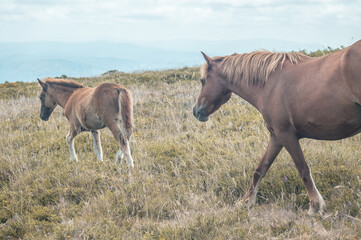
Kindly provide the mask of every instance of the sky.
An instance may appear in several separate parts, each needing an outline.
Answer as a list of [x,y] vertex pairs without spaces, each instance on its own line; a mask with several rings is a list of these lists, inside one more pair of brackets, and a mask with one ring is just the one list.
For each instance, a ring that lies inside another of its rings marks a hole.
[[0,0],[0,42],[58,41],[63,42],[90,42],[94,41],[135,42],[178,39],[218,40],[257,39],[280,39],[290,41],[309,43],[318,43],[327,46],[337,47],[341,45],[347,46],[361,38],[361,0],[224,0],[81,0]]

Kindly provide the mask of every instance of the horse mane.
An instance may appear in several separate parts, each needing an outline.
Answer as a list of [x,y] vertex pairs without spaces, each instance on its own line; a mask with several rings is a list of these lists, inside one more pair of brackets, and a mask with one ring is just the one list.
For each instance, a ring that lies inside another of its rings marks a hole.
[[48,78],[44,81],[48,84],[51,85],[55,85],[64,87],[69,88],[81,88],[85,87],[83,85],[78,83],[73,80],[58,79]]
[[[291,52],[281,53],[266,51],[253,51],[255,52],[240,54],[233,54],[228,56],[220,57],[216,57],[212,58],[214,61],[219,62],[223,65],[223,73],[226,77],[227,81],[234,82],[243,79],[248,80],[247,85],[255,85],[264,86],[264,85],[271,73],[275,71],[278,66],[282,67],[285,61],[288,60],[293,64],[296,64],[310,57],[301,53],[295,52]],[[201,71],[201,74],[204,76],[208,68],[207,62]]]

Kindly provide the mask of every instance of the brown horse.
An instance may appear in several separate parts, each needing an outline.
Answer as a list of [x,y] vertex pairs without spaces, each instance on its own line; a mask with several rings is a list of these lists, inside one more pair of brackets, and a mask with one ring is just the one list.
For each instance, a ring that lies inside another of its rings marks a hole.
[[308,57],[300,53],[273,53],[264,51],[211,58],[202,53],[206,61],[201,70],[201,77],[202,89],[193,110],[194,116],[201,121],[207,121],[209,116],[230,99],[232,92],[243,98],[251,104],[262,114],[270,134],[269,144],[254,173],[250,187],[244,197],[245,204],[249,207],[255,203],[259,184],[283,146],[288,151],[294,162],[305,185],[310,201],[310,207],[309,214],[324,210],[325,204],[323,199],[316,187],[313,180],[299,143],[299,139],[306,138],[329,140],[343,139],[361,132],[361,40],[349,47],[326,56],[315,58]]
[[57,105],[61,106],[65,111],[65,115],[70,124],[70,129],[66,139],[70,152],[70,158],[78,162],[74,147],[74,139],[76,135],[84,131],[91,131],[94,142],[94,151],[99,160],[103,161],[99,130],[105,127],[109,128],[120,146],[119,150],[116,155],[116,162],[120,163],[124,153],[128,166],[134,167],[134,165],[129,146],[129,139],[132,133],[133,126],[132,123],[132,101],[130,93],[127,89],[119,85],[110,83],[104,83],[94,88],[86,87],[71,80],[65,80],[46,78],[38,81],[42,87],[42,91],[40,95],[41,107],[40,118],[46,122]]

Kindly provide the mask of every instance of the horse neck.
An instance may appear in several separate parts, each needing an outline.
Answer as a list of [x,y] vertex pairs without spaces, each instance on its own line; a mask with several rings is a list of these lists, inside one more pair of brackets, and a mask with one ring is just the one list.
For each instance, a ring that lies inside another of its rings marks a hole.
[[54,100],[57,104],[63,108],[64,108],[70,97],[74,92],[74,91],[78,89],[61,87],[54,86],[53,88],[52,86],[52,90],[51,94]]
[[262,102],[261,103],[261,98],[263,94],[263,87],[258,85],[250,85],[245,81],[238,81],[234,82],[233,80],[233,83],[229,83],[228,89],[245,100],[255,107],[256,109],[260,111]]

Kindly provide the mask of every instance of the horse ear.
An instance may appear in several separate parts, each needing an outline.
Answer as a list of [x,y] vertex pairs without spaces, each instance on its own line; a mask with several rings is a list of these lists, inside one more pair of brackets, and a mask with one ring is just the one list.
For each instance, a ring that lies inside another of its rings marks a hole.
[[42,87],[44,91],[46,91],[48,86],[48,84],[42,81],[38,78],[37,79],[39,83]]
[[208,65],[209,66],[211,66],[214,61],[214,60],[209,57],[203,52],[201,51],[202,54]]

